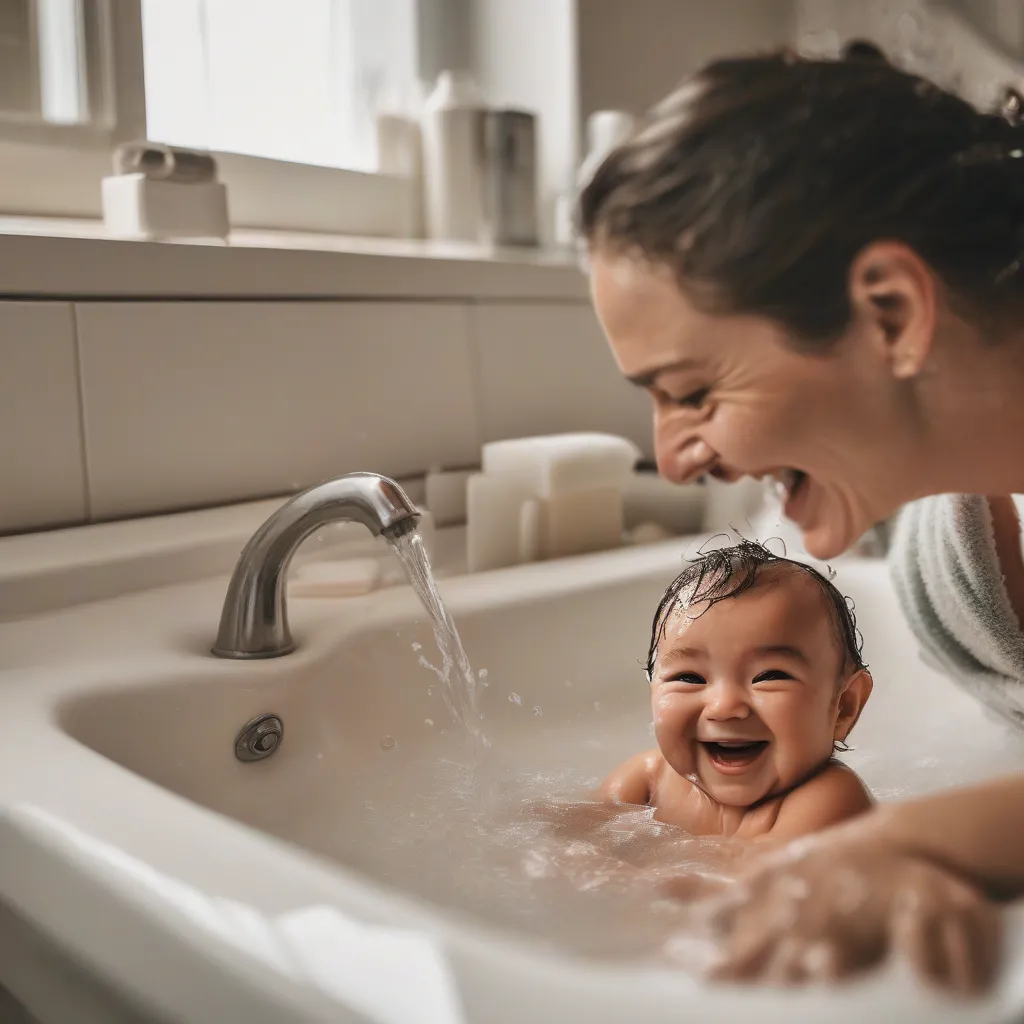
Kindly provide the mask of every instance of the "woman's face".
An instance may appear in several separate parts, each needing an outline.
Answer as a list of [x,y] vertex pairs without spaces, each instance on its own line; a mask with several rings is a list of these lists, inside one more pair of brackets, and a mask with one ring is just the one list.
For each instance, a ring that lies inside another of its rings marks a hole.
[[904,502],[918,495],[910,491],[913,464],[904,394],[894,384],[891,369],[853,323],[850,332],[822,353],[807,354],[792,347],[781,327],[763,318],[701,313],[679,289],[669,268],[598,250],[592,253],[591,286],[595,307],[622,374],[649,392],[654,402],[654,435],[659,472],[680,484],[709,472],[722,479],[774,476],[785,490],[785,514],[800,527],[808,553],[820,558],[835,557]]

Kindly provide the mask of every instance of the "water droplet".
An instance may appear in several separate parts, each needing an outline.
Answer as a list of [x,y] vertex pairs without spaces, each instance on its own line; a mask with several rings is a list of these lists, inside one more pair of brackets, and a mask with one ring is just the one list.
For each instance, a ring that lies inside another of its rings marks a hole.
[[602,706],[600,701],[595,701],[593,704],[593,708],[595,712],[602,712]]
[[648,726],[648,735],[654,736],[656,732],[655,723],[652,721]]
[[427,688],[427,696],[432,697],[435,695],[436,691],[435,687],[432,686]]
[[489,673],[486,668],[483,668],[478,671],[478,679],[481,685],[485,687],[489,685],[488,677]]
[[390,750],[395,748],[397,743],[396,739],[390,735],[386,735],[380,738],[379,744],[382,750]]
[[521,705],[522,701],[521,697],[515,692],[509,694],[509,701],[517,705]]
[[1009,155],[1011,158],[1018,159],[1024,156],[1024,152],[1020,149],[1014,149],[1009,152]]
[[322,543],[324,539],[323,534],[319,532],[316,536],[316,540],[318,543]]
[[429,727],[433,727],[434,723],[433,719],[429,718],[424,719],[424,724]]
[[422,644],[418,642],[413,642],[411,645],[411,649],[414,651],[418,651],[422,650]]
[[535,705],[532,709],[533,716],[539,717],[543,714],[542,709],[539,705]]

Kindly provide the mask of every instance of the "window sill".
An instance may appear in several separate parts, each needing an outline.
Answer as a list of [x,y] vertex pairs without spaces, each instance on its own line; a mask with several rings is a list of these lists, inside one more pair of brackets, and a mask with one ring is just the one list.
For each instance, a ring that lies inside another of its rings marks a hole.
[[493,249],[473,245],[390,239],[368,239],[312,233],[236,230],[227,245],[198,242],[141,242],[109,239],[101,222],[0,217],[0,298],[324,300],[337,299],[518,299],[579,302],[587,299],[587,283],[572,254],[538,250]]

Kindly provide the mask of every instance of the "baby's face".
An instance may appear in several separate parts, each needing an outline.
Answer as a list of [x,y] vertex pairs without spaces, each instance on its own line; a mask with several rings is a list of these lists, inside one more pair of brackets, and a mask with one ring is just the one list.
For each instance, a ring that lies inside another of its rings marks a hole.
[[836,735],[840,682],[844,662],[826,600],[818,583],[806,573],[787,566],[762,568],[751,588],[735,598],[727,598],[703,611],[701,606],[672,612],[660,643],[652,680],[652,703],[657,741],[664,757],[676,772],[692,779],[718,803],[746,807],[796,784],[830,757]]

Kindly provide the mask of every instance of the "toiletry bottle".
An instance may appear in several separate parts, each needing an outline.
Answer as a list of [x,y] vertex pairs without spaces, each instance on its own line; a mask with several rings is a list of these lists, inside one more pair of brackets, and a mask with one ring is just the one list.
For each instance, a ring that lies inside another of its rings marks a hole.
[[407,233],[409,238],[422,238],[424,234],[424,212],[423,145],[416,97],[398,95],[397,90],[391,90],[378,105],[375,121],[379,173],[408,179],[410,189]]
[[425,218],[428,238],[479,242],[484,225],[480,127],[483,104],[473,79],[467,73],[446,71],[439,76],[436,87],[426,100],[422,124],[424,173]]
[[632,133],[635,123],[633,116],[626,111],[604,110],[595,112],[589,116],[586,123],[587,155],[581,165],[577,179],[577,186],[581,191],[590,180],[594,173],[609,153]]

